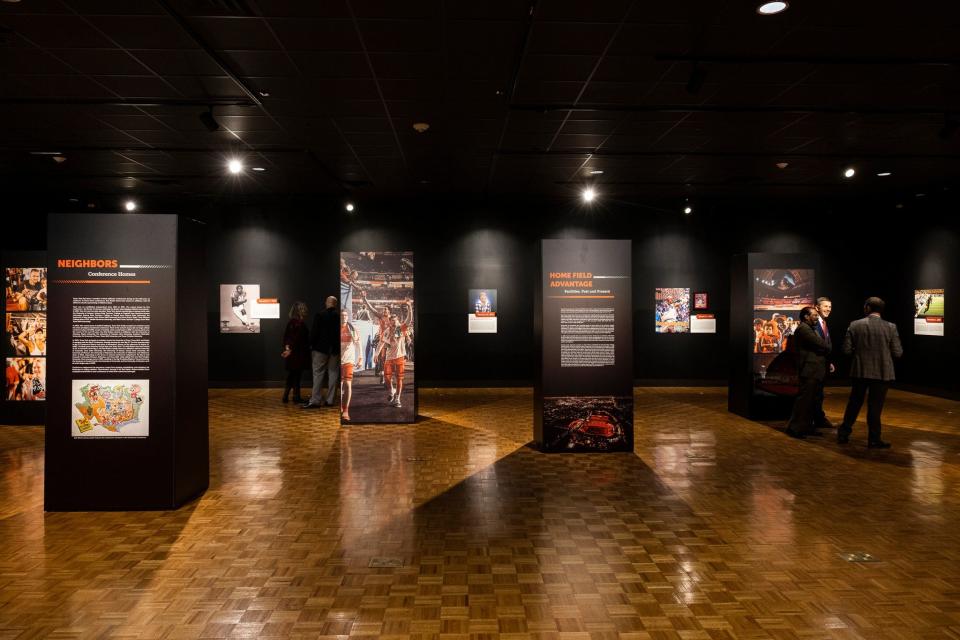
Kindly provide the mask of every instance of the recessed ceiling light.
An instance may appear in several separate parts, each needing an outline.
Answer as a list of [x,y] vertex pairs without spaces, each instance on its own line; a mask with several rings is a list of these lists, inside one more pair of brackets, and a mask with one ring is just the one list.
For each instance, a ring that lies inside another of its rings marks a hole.
[[768,2],[764,2],[757,7],[757,13],[761,15],[774,15],[782,12],[788,8],[788,3],[784,1],[772,1]]
[[845,170],[843,174],[845,178],[852,178],[855,174],[856,172],[854,168],[850,167]]
[[412,125],[414,129],[417,133],[423,133],[427,131],[430,127],[429,123],[421,122],[417,122]]
[[595,199],[596,195],[595,191],[592,187],[588,187],[582,190],[581,196],[584,202],[589,203]]
[[238,159],[231,159],[228,163],[228,169],[230,173],[235,174],[239,174],[243,170],[243,166],[242,162]]
[[269,91],[261,90],[258,92],[261,97],[269,97],[270,95]]
[[789,166],[789,162],[778,162],[777,164],[776,162],[776,167],[780,169],[785,169]]
[[348,212],[352,212],[356,209],[353,203],[347,203],[345,206],[346,211]]
[[887,177],[892,175],[892,172],[886,171],[888,172],[880,172],[876,174],[877,176],[882,177]]
[[265,171],[265,168],[263,167],[252,167],[252,170],[255,171],[261,172]]
[[589,170],[589,174],[594,175],[599,175],[604,173],[604,171],[603,170],[599,170],[595,169],[593,170]]
[[57,164],[63,163],[67,160],[66,156],[60,155],[56,155],[51,157]]
[[684,213],[688,215],[692,213],[693,212],[693,208],[691,206],[687,205],[684,209]]
[[137,209],[137,203],[133,200],[128,200],[124,203],[124,207],[126,211],[131,212]]

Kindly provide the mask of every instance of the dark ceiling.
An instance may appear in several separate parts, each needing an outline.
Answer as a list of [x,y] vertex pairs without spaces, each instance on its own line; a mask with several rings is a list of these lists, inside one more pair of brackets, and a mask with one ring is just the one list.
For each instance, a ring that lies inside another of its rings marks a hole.
[[[914,189],[950,184],[960,173],[960,70],[960,6],[955,2],[793,0],[787,12],[768,18],[756,14],[757,1],[491,0],[6,0],[0,3],[0,71],[3,75],[0,169],[8,192],[123,193],[205,196],[253,194],[405,195],[431,193],[564,195],[592,179],[603,192],[622,197],[734,195],[799,196]],[[226,176],[224,163],[232,155],[244,156],[248,168],[240,177]],[[211,106],[221,130],[209,132],[198,117]],[[851,163],[860,171],[852,181],[840,174]],[[430,123],[427,133],[414,132],[416,122]],[[36,152],[61,152],[64,163]]]

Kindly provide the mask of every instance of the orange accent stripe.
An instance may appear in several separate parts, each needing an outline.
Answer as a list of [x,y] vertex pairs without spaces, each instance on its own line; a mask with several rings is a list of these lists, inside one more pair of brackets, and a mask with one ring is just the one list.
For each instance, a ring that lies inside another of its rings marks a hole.
[[549,296],[550,298],[565,299],[613,299],[616,297],[612,295],[606,296],[598,296],[576,295],[570,296]]
[[142,285],[151,284],[151,280],[54,280],[53,282],[57,284],[140,284]]

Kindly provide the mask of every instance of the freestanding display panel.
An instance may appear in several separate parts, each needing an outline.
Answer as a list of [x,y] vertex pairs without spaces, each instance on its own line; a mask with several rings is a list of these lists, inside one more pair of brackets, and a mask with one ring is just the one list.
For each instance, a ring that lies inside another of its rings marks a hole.
[[541,241],[541,282],[537,289],[535,317],[536,342],[540,351],[540,371],[535,388],[535,438],[542,451],[633,451],[633,368],[632,355],[631,244],[630,240],[594,240],[559,239]]
[[819,269],[819,257],[807,254],[783,254],[752,253],[733,256],[731,278],[730,362],[728,410],[749,419],[783,419],[789,417],[798,388],[798,371],[788,343],[799,321],[799,311],[805,306],[814,305],[816,297],[816,275]]
[[202,493],[208,487],[207,358],[205,286],[201,224],[175,215],[51,214],[48,225],[50,353],[48,367],[45,478],[45,507],[48,511],[173,509]]
[[376,423],[413,423],[417,417],[416,356],[416,305],[413,252],[377,251],[340,252],[341,364],[341,424]]
[[4,293],[2,353],[0,357],[5,373],[5,388],[0,400],[0,424],[33,425],[43,424],[46,410],[47,302],[47,264],[46,251],[4,251],[0,256],[4,281]]

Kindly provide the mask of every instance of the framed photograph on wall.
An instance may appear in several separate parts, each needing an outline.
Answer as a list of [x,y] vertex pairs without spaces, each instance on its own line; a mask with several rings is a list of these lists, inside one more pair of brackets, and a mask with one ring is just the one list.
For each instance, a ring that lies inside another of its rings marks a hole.
[[708,294],[705,292],[695,292],[694,295],[694,309],[699,310],[704,310],[709,308],[708,299]]

